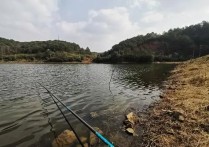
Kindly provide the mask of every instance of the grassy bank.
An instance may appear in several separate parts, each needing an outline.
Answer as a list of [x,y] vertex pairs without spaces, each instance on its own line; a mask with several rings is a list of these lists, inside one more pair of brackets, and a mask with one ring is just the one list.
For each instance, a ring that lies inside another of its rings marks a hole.
[[145,116],[141,116],[140,122],[145,128],[142,138],[143,140],[143,146],[188,146],[192,147],[203,146],[209,146],[209,69],[209,56],[205,56],[197,59],[190,60],[179,65],[172,71],[172,74],[169,79],[163,95],[161,95],[161,100],[152,105]]

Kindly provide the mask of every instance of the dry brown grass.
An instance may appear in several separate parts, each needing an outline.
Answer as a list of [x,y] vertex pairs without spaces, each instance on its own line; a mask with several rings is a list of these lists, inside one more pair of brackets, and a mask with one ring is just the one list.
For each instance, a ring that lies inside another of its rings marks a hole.
[[145,124],[145,131],[143,137],[143,146],[174,146],[203,147],[209,146],[209,56],[205,56],[197,59],[188,61],[182,64],[177,66],[175,70],[172,71],[172,76],[169,78],[168,83],[169,87],[166,88],[163,97],[154,107],[150,108],[148,114],[141,120],[141,124]]

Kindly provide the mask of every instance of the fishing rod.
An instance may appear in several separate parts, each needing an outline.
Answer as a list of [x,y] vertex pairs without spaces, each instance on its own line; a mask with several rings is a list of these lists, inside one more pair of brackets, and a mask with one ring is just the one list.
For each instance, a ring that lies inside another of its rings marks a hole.
[[44,86],[40,83],[37,84],[40,84],[51,96],[52,97],[53,97],[59,102],[69,111],[79,120],[89,129],[100,139],[107,145],[110,147],[114,147],[114,145],[107,139],[101,134],[95,130],[85,121],[80,117],[72,110],[67,106],[60,100],[52,93]]
[[[67,123],[68,124],[75,135],[78,141],[81,145],[83,147],[84,147],[83,143],[82,142],[78,136],[78,135],[75,131],[70,123],[65,115],[62,111],[60,107],[53,97],[52,93],[50,93],[47,89],[47,91],[52,99],[53,99],[53,101],[56,105],[64,118]],[[39,84],[46,89],[44,86],[39,83],[37,84]]]

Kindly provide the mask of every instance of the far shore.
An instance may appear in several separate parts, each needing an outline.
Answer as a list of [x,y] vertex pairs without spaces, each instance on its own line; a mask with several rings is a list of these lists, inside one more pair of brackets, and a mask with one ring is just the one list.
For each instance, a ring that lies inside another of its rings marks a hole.
[[183,63],[183,61],[175,62],[171,62],[173,61],[169,62],[152,62],[155,64],[179,64]]
[[[98,64],[98,63],[86,61],[78,62],[53,62],[37,61],[2,61],[4,62],[0,61],[0,64]],[[139,63],[131,62],[127,62],[111,63],[100,63],[103,64],[180,64],[183,62],[181,61],[177,62],[143,62]]]
[[37,61],[30,61],[32,62],[28,61],[10,61],[6,62],[0,62],[0,64],[90,64],[93,62],[51,62]]

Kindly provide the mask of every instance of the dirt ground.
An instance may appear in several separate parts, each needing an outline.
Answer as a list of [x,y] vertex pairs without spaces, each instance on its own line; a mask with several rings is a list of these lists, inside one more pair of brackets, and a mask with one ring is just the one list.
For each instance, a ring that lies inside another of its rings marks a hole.
[[209,56],[205,56],[197,59],[190,60],[179,65],[173,70],[171,75],[168,80],[163,95],[160,96],[161,100],[153,104],[145,115],[142,114],[140,117],[140,123],[145,129],[142,136],[142,146],[159,146],[166,147],[173,146],[204,147],[209,146]]

